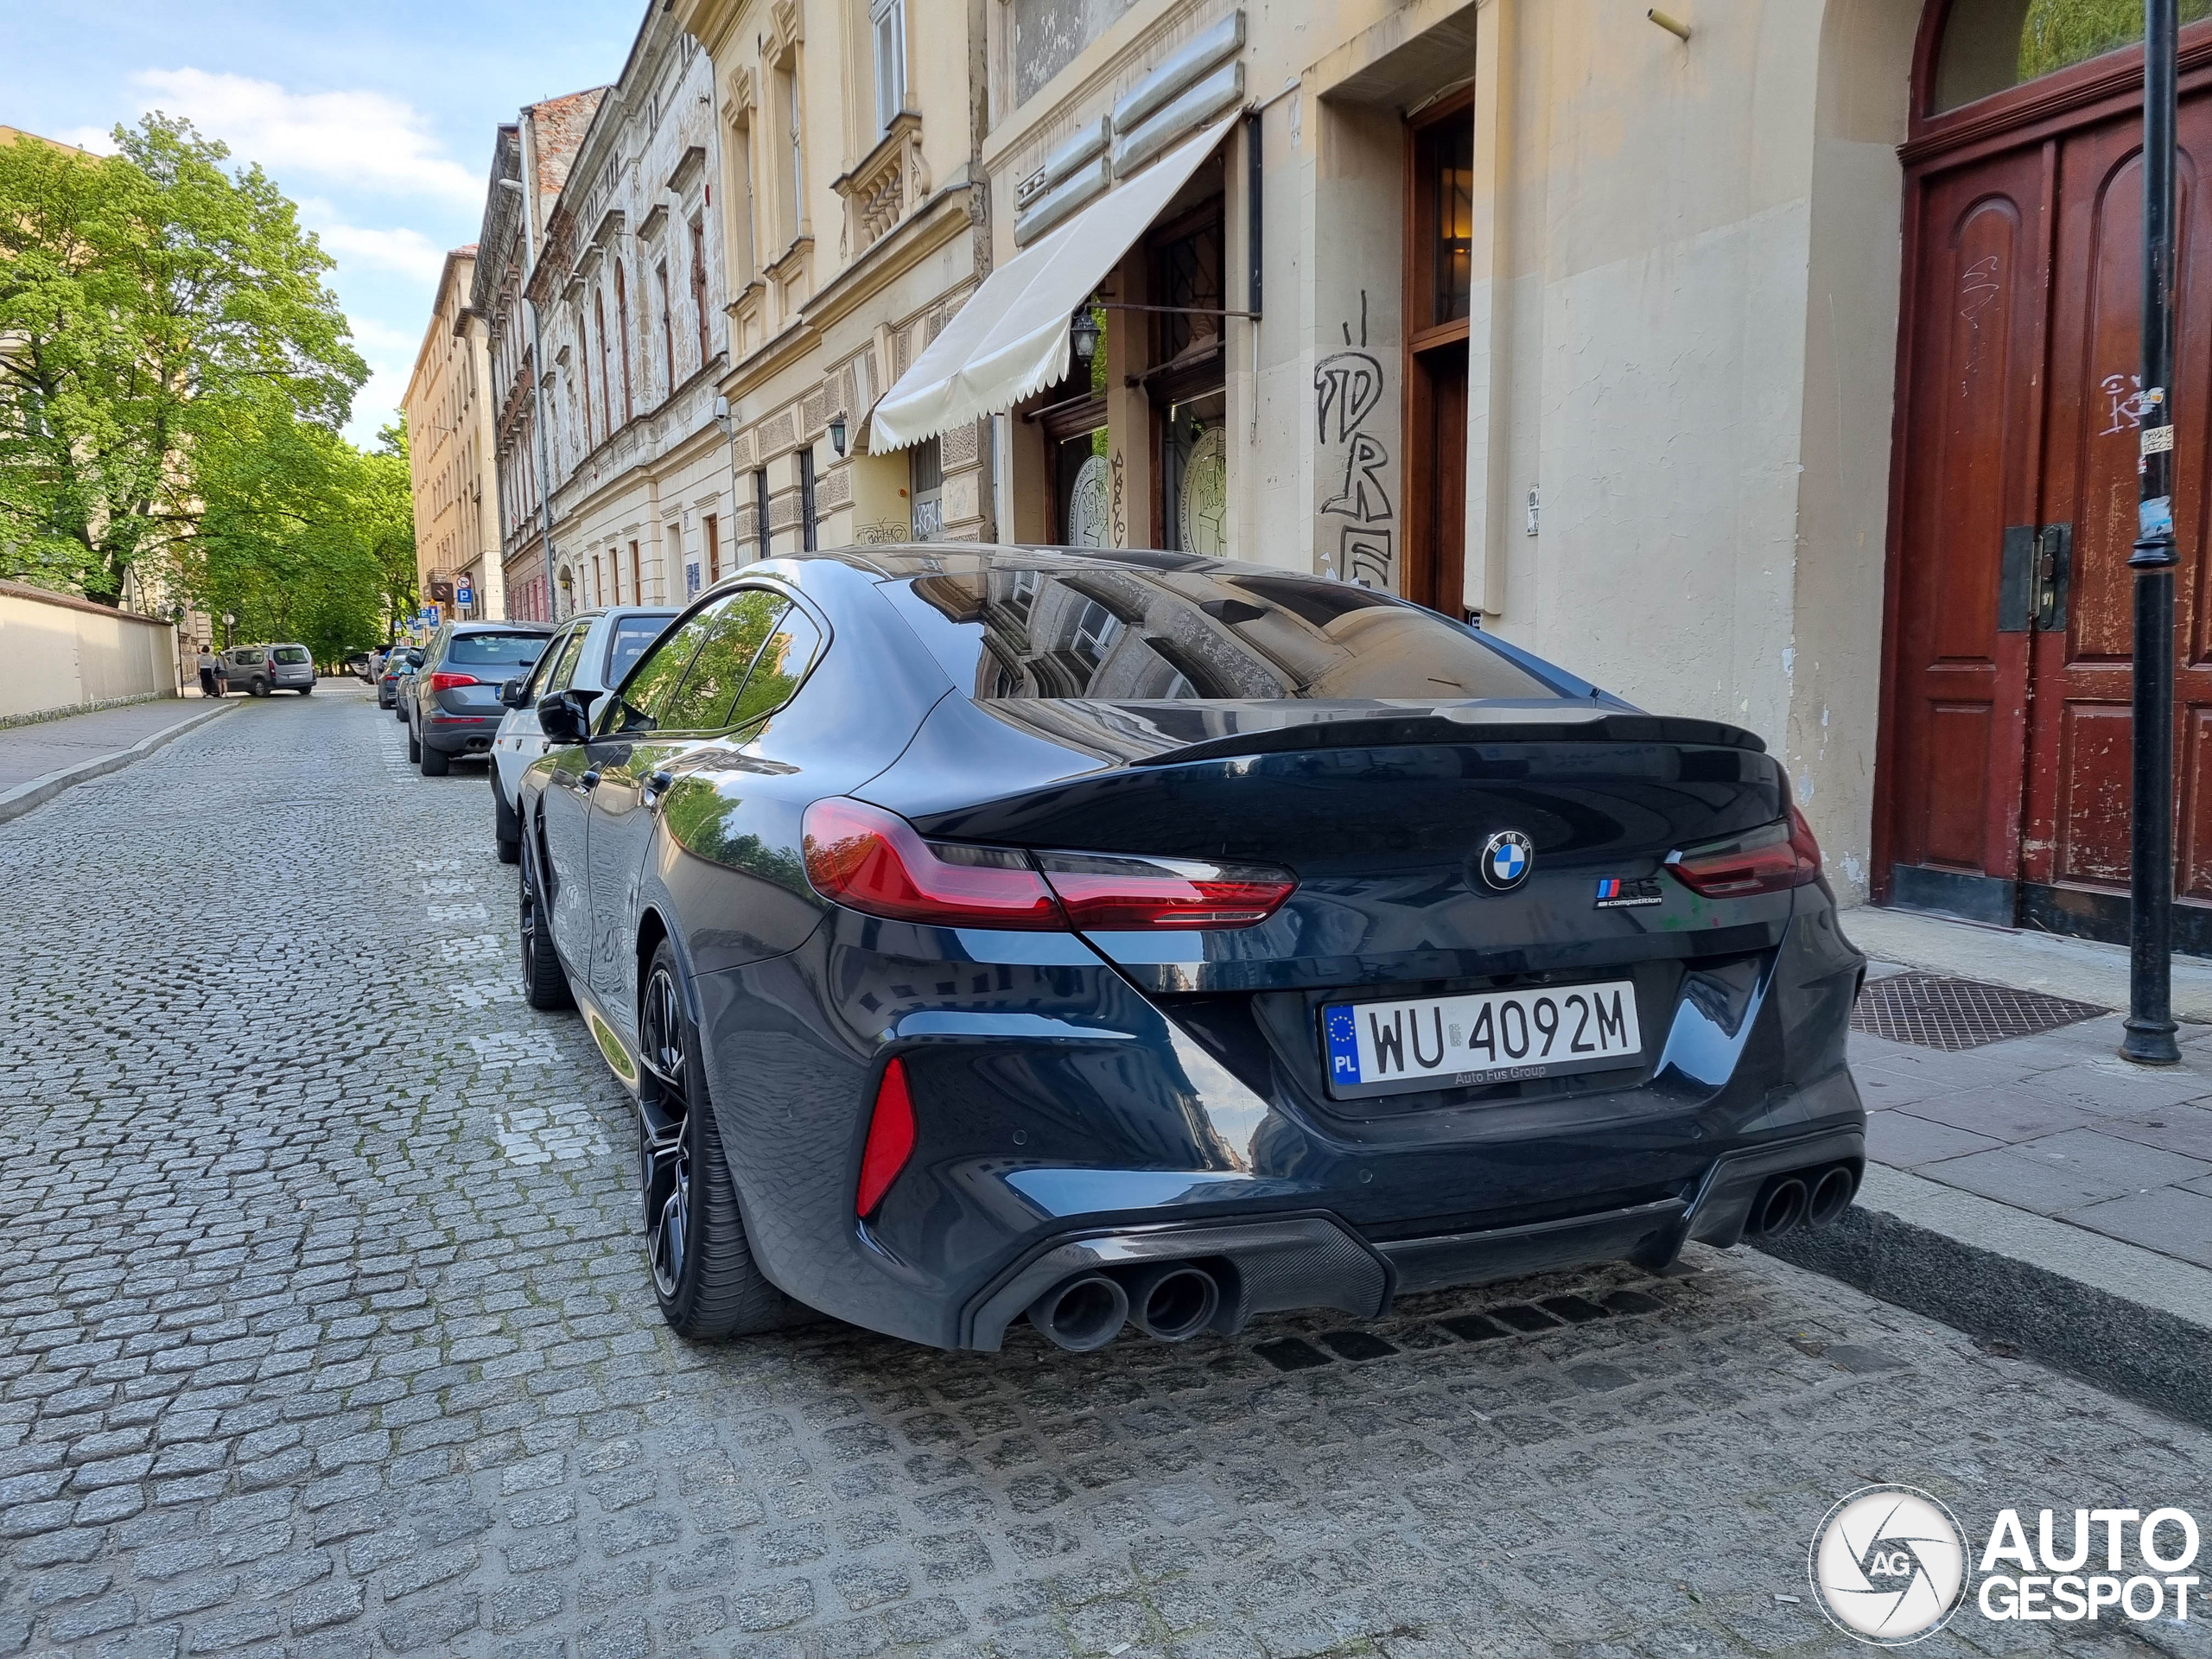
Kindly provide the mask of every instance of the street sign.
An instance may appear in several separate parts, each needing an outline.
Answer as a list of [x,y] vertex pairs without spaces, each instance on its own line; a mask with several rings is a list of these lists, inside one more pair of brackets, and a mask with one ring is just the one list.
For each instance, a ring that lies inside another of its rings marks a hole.
[[464,576],[457,584],[455,590],[455,601],[459,605],[466,607],[474,605],[474,593],[472,582]]

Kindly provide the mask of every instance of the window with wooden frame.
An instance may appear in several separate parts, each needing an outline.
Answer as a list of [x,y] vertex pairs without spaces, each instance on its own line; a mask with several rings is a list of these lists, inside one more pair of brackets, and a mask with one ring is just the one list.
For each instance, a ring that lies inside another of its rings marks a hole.
[[[1402,595],[1459,620],[1468,614],[1464,594],[1469,340],[1473,221],[1473,97],[1465,91],[1425,109],[1407,125],[1403,315],[1405,333],[1402,409],[1402,516],[1396,582]],[[1370,438],[1370,449],[1347,455],[1347,467],[1372,479],[1389,456]],[[1389,504],[1376,496],[1384,518],[1351,527],[1369,540],[1388,545]]]
[[670,282],[666,262],[664,258],[657,264],[657,279],[661,310],[661,332],[664,348],[667,391],[671,393],[678,383],[673,353],[672,311]]
[[606,415],[607,435],[611,436],[615,425],[613,400],[611,389],[610,355],[606,321],[603,288],[596,288],[594,293],[594,320],[597,334],[596,357],[599,372],[601,403]]
[[642,604],[645,601],[642,581],[642,570],[639,542],[632,539],[629,543],[631,590],[633,595],[633,602]]
[[875,130],[879,136],[887,131],[893,118],[904,109],[906,95],[905,0],[871,0],[871,24],[875,73]]
[[[1152,333],[1151,367],[1143,375],[1151,405],[1154,474],[1153,545],[1217,557],[1226,554],[1227,469],[1224,332],[1225,289],[1224,197],[1217,193],[1154,231],[1146,242],[1151,303],[1169,308],[1149,314]],[[1218,181],[1218,159],[1208,164]]]
[[707,582],[711,586],[721,578],[721,562],[718,516],[715,514],[703,515],[702,524]]
[[699,365],[703,369],[711,355],[703,220],[696,215],[689,222],[691,295],[696,324]]
[[614,286],[616,299],[618,346],[622,395],[623,418],[626,423],[635,416],[631,367],[630,340],[631,333],[624,265],[618,260],[614,269]]

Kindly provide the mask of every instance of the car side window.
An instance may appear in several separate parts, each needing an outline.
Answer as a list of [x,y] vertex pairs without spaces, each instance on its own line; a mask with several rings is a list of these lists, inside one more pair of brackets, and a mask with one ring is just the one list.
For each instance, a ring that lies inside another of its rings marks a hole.
[[823,649],[824,637],[805,612],[794,604],[786,609],[767,637],[725,724],[739,728],[749,726],[774,713],[790,701]]
[[726,598],[696,613],[658,642],[640,658],[618,691],[608,697],[594,726],[595,736],[649,732],[658,728],[661,706],[680,681],[694,654],[713,629],[729,600]]
[[729,597],[714,629],[701,644],[680,685],[662,710],[659,725],[668,730],[709,731],[721,728],[762,646],[789,604],[782,596],[766,589],[741,589]]
[[[588,631],[588,624],[574,627],[556,655],[546,688],[549,692],[557,693],[569,689],[584,648]],[[541,662],[555,658],[556,653],[550,650]]]
[[561,657],[565,650],[572,631],[556,635],[530,671],[524,681],[524,696],[526,702],[531,702],[547,692]]

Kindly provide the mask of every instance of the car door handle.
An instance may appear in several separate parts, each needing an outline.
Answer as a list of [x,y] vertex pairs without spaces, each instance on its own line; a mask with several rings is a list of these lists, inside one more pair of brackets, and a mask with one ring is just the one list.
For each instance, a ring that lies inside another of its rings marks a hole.
[[594,790],[601,780],[601,773],[594,768],[583,772],[578,780],[581,787],[587,791]]

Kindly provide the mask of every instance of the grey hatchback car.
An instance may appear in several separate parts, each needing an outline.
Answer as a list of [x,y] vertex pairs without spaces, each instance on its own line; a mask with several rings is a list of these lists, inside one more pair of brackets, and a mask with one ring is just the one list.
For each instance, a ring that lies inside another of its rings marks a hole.
[[499,694],[505,681],[528,673],[555,630],[543,623],[486,621],[448,623],[433,638],[416,673],[398,684],[397,697],[409,729],[408,758],[417,763],[423,776],[444,776],[455,755],[489,755],[493,737],[506,712]]

